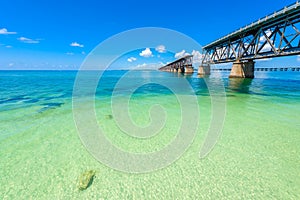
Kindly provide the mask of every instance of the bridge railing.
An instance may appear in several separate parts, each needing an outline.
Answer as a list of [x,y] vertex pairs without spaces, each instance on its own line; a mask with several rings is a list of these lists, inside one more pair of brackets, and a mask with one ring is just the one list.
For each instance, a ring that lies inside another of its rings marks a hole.
[[278,16],[296,8],[300,5],[299,1],[297,0],[297,2],[285,7],[284,8],[274,12],[275,13],[270,14],[263,18],[261,18],[251,23],[232,32],[211,43],[203,47],[204,48],[211,45],[219,42],[220,41],[224,40],[224,39],[229,37],[233,35],[243,31],[260,24],[261,23],[266,21],[271,18],[274,18]]

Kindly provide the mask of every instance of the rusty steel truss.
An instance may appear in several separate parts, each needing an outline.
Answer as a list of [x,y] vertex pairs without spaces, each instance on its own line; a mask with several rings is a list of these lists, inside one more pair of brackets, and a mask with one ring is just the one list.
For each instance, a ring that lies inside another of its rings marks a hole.
[[187,55],[172,62],[160,68],[159,69],[159,70],[164,71],[168,71],[181,72],[185,72],[185,68],[192,68],[193,59],[193,55]]
[[232,62],[239,60],[241,61],[246,60],[262,59],[274,57],[296,55],[300,54],[300,13],[300,3],[297,1],[296,3],[265,17],[266,18],[261,19],[219,39],[203,47],[204,53],[202,64],[212,64]]

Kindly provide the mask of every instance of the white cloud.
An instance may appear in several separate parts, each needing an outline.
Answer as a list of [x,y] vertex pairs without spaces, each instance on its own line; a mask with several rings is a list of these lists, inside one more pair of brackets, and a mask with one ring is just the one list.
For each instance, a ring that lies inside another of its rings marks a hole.
[[83,48],[85,46],[82,44],[80,44],[76,42],[73,42],[69,45],[73,47],[78,47]]
[[[266,51],[272,51],[272,48],[270,44],[268,43],[266,43],[262,49],[261,51],[265,52]],[[258,46],[261,47],[261,44]]]
[[138,60],[134,57],[131,57],[127,59],[128,62],[132,62]]
[[188,53],[184,50],[182,50],[182,51],[175,54],[175,58],[177,58],[178,59],[191,54]]
[[165,65],[161,62],[157,63],[145,63],[137,65],[132,68],[135,70],[156,70],[161,67]]
[[187,52],[184,50],[182,50],[182,51],[175,54],[175,58],[178,59],[184,57],[184,56],[193,55],[193,62],[194,64],[199,63],[203,62],[202,61],[203,55],[199,52],[201,51],[193,50],[191,54]]
[[192,51],[193,59],[193,63],[201,63],[202,61],[202,54],[198,51],[194,50]]
[[9,34],[17,34],[17,32],[7,32],[9,31],[5,28],[1,28],[3,29],[0,29],[0,34],[8,35]]
[[24,43],[36,44],[39,43],[39,39],[32,39],[24,37],[20,37],[19,39],[18,37],[18,40]]
[[67,52],[66,54],[71,56],[75,54],[72,52]]
[[152,55],[152,50],[151,52],[150,48],[146,48],[146,49],[142,51],[139,55],[143,57],[151,57]]
[[143,68],[147,66],[147,64],[145,63],[141,64],[139,64],[133,68]]
[[0,44],[0,46],[3,46],[7,48],[12,48],[12,46],[10,45]]
[[300,63],[300,55],[297,56],[297,61],[299,61]]
[[9,67],[10,67],[14,66],[14,63],[9,63]]
[[[267,40],[265,36],[263,35],[262,35],[259,40],[261,42],[265,42]],[[265,32],[268,37],[272,34],[272,31],[270,30],[268,30]]]
[[81,54],[84,55],[87,53],[84,51],[82,51]]
[[164,45],[160,45],[156,47],[155,50],[160,53],[165,53],[166,51],[166,47]]

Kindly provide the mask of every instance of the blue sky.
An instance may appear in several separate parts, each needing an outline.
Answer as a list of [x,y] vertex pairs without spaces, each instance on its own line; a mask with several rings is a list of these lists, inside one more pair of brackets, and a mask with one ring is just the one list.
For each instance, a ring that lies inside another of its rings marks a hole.
[[[222,0],[206,1],[193,0],[187,1],[162,1],[156,0],[140,1],[115,1],[87,0],[83,1],[67,0],[51,0],[46,1],[36,0],[2,0],[0,4],[0,69],[78,69],[87,54],[102,41],[120,32],[135,28],[146,27],[160,27],[172,29],[183,33],[195,39],[199,44],[204,45],[228,33],[296,1],[293,0],[282,0],[278,1],[270,0],[253,0],[249,1],[231,0],[226,1]],[[149,49],[154,56],[139,56],[146,48],[127,55],[123,60],[125,66],[142,65],[146,63],[156,63],[163,62],[169,62],[175,59],[175,55],[168,52],[160,54],[154,49]],[[265,66],[277,64],[284,65],[299,65],[299,57],[290,57],[270,60],[266,62],[260,60],[259,65]],[[137,59],[128,61],[132,57]]]

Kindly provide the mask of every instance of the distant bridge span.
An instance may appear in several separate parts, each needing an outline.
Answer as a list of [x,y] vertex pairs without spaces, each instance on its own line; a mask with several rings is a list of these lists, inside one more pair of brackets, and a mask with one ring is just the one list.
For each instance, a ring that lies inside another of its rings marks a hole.
[[192,63],[193,55],[187,55],[172,62],[160,68],[159,69],[159,70],[164,71],[173,72],[188,73],[192,73],[194,72],[194,68],[192,67]]
[[284,56],[299,55],[300,53],[300,22],[300,4],[297,0],[297,2],[271,14],[231,33],[203,47],[204,55],[202,63],[198,69],[198,73],[203,75],[210,74],[210,64],[214,64],[234,62],[231,71],[230,77],[253,78],[254,76],[254,64],[253,60],[260,59]]

